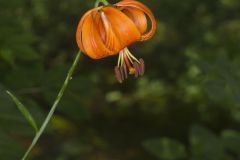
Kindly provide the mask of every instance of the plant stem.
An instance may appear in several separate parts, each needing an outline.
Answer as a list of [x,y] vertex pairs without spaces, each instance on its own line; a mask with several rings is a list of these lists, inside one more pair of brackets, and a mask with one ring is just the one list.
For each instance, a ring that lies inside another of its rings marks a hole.
[[95,7],[98,7],[100,3],[103,3],[105,5],[109,5],[109,2],[106,0],[96,0],[95,5]]
[[72,78],[72,76],[80,59],[81,52],[79,51],[71,67],[68,72],[67,76],[58,94],[52,106],[50,111],[47,116],[38,132],[36,134],[31,144],[26,152],[23,157],[22,160],[26,160],[27,157],[33,148],[36,144],[42,134],[52,117],[64,93],[67,86],[68,86],[69,82]]

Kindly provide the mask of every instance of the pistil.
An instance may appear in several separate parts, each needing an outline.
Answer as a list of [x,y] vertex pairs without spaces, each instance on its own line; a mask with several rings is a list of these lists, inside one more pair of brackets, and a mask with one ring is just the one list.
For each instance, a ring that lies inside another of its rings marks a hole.
[[133,62],[131,60],[131,65],[129,61],[130,59],[129,60],[127,55],[124,55],[124,61],[127,65],[129,72],[129,74],[134,74],[135,72],[135,70],[132,66]]

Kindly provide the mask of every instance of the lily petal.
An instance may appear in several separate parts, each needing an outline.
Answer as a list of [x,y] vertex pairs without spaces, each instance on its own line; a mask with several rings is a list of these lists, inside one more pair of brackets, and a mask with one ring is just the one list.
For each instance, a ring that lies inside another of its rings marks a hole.
[[151,21],[151,27],[150,31],[141,36],[141,41],[144,41],[150,39],[154,34],[156,30],[156,21],[154,16],[150,9],[143,4],[137,1],[133,0],[125,0],[123,1],[122,1],[116,4],[115,6],[120,7],[130,7],[141,10],[142,11],[149,16],[149,17]]
[[93,11],[98,10],[102,7],[98,7],[93,9],[92,9],[86,12],[81,19],[78,25],[76,33],[76,37],[77,43],[79,47],[82,52],[85,52],[85,50],[83,46],[82,37],[82,27],[85,21],[86,17],[88,17],[90,13],[91,14]]
[[147,29],[147,19],[144,13],[145,12],[140,11],[142,10],[131,8],[130,7],[128,8],[126,7],[123,11],[122,9],[123,14],[124,12],[126,16],[127,15],[134,23],[138,29],[141,34],[145,33]]
[[85,21],[82,26],[82,41],[83,47],[88,56],[89,56],[94,59],[99,59],[107,56],[110,55],[111,51],[105,46],[101,37],[98,31],[94,22],[94,14],[95,16],[97,11],[94,11],[85,18]]
[[112,7],[105,7],[102,9],[111,25],[114,32],[120,43],[121,47],[119,51],[135,41],[140,40],[141,36],[141,35],[137,28],[130,18],[129,18],[123,13],[117,9]]
[[[104,40],[104,42],[107,48],[112,51],[111,55],[117,54],[118,52],[121,48],[120,43],[114,32],[112,28],[112,26],[108,19],[106,15],[103,11],[99,11],[101,12],[99,13],[101,18],[102,24],[104,28],[104,31],[100,31],[100,35],[101,33],[105,35]],[[101,28],[103,28],[99,26],[99,29],[102,30]]]

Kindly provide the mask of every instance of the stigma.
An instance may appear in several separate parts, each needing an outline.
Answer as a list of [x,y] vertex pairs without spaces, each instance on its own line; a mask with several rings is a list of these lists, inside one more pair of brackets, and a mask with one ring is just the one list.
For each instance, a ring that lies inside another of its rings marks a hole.
[[128,78],[128,74],[133,75],[137,78],[138,77],[143,75],[145,70],[145,66],[144,61],[141,57],[139,60],[131,54],[131,52],[127,49],[129,48],[123,48],[119,53],[119,55],[117,65],[114,70],[115,71],[115,75],[119,83],[121,83],[126,79]]

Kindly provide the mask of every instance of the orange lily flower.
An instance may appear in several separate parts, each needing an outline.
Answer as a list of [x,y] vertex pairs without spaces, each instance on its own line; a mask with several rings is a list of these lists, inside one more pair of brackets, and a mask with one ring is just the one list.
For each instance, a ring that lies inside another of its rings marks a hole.
[[[101,6],[90,10],[84,14],[79,23],[76,34],[77,43],[81,51],[90,57],[94,59],[100,59],[105,57],[114,55],[119,54],[118,62],[115,68],[115,73],[117,80],[121,83],[127,78],[128,74],[135,74],[135,77],[137,77],[144,74],[144,62],[142,58],[138,59],[133,56],[128,49],[127,46],[137,41],[143,41],[147,40],[151,38],[155,32],[156,28],[156,22],[153,14],[150,9],[143,4],[137,1],[133,0],[124,0],[114,5]],[[151,29],[147,31],[148,24],[147,17],[148,16],[151,22]]]

